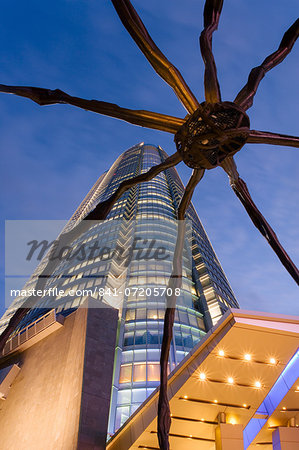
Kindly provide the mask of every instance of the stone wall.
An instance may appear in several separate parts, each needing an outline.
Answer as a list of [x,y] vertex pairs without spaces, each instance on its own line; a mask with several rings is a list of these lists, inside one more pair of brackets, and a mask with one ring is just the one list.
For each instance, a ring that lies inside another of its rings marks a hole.
[[117,311],[110,308],[80,308],[67,317],[62,327],[20,354],[12,356],[11,361],[6,360],[5,366],[18,361],[21,369],[10,390],[6,400],[0,400],[0,450],[39,450],[104,449],[108,417],[117,321]]

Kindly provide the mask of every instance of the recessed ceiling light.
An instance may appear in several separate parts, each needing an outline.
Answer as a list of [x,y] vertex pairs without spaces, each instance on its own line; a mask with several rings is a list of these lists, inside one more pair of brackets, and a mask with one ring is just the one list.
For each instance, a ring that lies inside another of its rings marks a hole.
[[228,381],[229,384],[233,384],[234,383],[234,379],[232,377],[228,377],[227,381]]
[[199,375],[199,377],[201,380],[205,380],[206,378],[206,377],[205,373],[201,372]]
[[260,388],[261,388],[261,382],[260,381],[256,381],[255,383],[255,387]]
[[214,400],[214,403],[218,403],[218,400]]
[[272,357],[270,359],[270,364],[276,364],[276,359]]
[[245,404],[244,402],[243,407],[246,408],[247,406],[246,402]]
[[225,354],[223,350],[219,350],[218,355],[220,356],[224,356]]
[[250,354],[246,354],[245,353],[244,358],[246,361],[250,361],[251,359],[251,355]]
[[185,394],[184,399],[187,399],[189,397],[186,395]]
[[285,405],[284,407],[282,407],[283,410],[287,410],[286,409]]

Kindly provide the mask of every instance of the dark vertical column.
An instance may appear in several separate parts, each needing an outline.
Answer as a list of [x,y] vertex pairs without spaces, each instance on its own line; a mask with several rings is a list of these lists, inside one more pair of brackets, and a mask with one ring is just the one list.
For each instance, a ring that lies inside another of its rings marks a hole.
[[89,299],[82,307],[88,307],[83,376],[79,431],[77,450],[98,450],[106,448],[106,441],[110,402],[116,337],[118,317],[118,310],[105,305],[105,307],[95,308],[94,306],[100,303]]

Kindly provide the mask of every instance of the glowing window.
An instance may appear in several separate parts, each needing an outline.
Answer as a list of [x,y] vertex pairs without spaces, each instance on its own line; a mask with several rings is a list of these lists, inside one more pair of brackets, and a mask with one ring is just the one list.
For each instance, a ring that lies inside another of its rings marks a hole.
[[144,364],[134,364],[133,381],[135,382],[139,382],[146,381],[146,365]]
[[159,319],[164,319],[165,314],[165,310],[163,309],[159,310],[158,311],[158,315]]
[[148,319],[152,319],[157,320],[158,317],[157,310],[148,310],[147,317],[148,315]]
[[131,364],[129,365],[125,365],[121,366],[120,372],[120,376],[119,381],[121,383],[127,383],[131,382],[132,370],[132,366]]
[[131,320],[135,320],[135,309],[128,309],[126,313],[126,321]]
[[160,381],[160,368],[159,364],[153,364],[149,363],[148,366],[148,381]]

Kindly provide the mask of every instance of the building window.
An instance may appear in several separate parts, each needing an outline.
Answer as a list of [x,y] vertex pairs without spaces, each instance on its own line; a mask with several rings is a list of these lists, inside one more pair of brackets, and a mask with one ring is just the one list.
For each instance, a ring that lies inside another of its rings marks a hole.
[[146,365],[144,364],[134,364],[133,379],[134,382],[142,382],[146,381]]
[[146,400],[146,389],[133,389],[132,392],[132,403],[139,403],[139,404]]
[[120,375],[119,382],[122,383],[129,383],[131,382],[132,372],[132,365],[130,364],[128,365],[122,365],[120,371]]
[[159,364],[148,363],[148,381],[160,381],[160,368]]
[[129,406],[120,406],[122,407],[118,407],[116,411],[116,415],[115,428],[116,430],[121,427],[122,424],[129,418],[130,410]]
[[119,405],[130,404],[131,400],[131,390],[127,389],[125,390],[119,390],[118,393],[118,398],[117,396],[118,403]]

